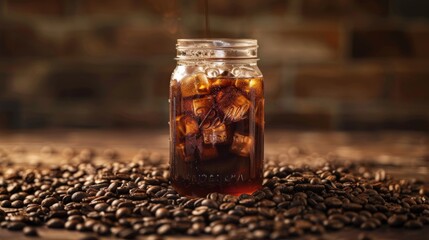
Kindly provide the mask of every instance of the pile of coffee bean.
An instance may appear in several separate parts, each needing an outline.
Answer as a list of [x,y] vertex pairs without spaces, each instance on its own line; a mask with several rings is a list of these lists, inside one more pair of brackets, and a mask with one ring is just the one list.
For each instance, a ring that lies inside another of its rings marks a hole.
[[220,239],[282,239],[305,234],[322,234],[327,231],[336,231],[348,226],[359,228],[366,231],[377,229],[384,225],[396,228],[404,227],[410,229],[422,228],[424,224],[429,224],[429,197],[423,183],[416,180],[393,179],[387,175],[384,170],[371,171],[361,165],[338,162],[327,162],[318,167],[304,166],[293,166],[283,162],[267,161],[265,165],[263,188],[253,193],[236,196],[212,193],[203,198],[192,198],[179,195],[169,184],[169,169],[166,163],[149,164],[143,158],[128,163],[108,162],[101,164],[90,161],[93,155],[89,154],[84,162],[64,164],[59,166],[29,168],[13,164],[0,167],[0,227],[13,231],[20,231],[29,236],[37,236],[40,232],[38,226],[92,233],[101,236],[112,235],[116,237],[129,239],[142,235],[150,236],[151,239],[160,239],[168,235],[184,235],[191,236],[210,235]]

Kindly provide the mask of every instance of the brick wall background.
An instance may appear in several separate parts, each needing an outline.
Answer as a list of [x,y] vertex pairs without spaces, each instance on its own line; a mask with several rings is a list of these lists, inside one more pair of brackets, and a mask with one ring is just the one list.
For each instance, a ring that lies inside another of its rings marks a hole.
[[[418,0],[236,0],[209,0],[212,37],[242,37],[259,39],[260,48],[260,67],[266,79],[266,114],[267,128],[276,127],[319,129],[390,129],[429,130],[429,2]],[[167,127],[169,77],[174,68],[175,44],[177,38],[204,37],[204,4],[201,0],[0,0],[0,129],[54,127]]]

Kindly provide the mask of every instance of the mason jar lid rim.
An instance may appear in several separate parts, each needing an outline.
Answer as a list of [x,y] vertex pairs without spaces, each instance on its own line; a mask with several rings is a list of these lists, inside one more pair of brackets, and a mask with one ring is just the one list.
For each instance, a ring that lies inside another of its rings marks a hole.
[[[186,39],[177,39],[177,46],[184,47],[192,47],[187,45],[185,46],[180,45],[183,44],[213,44],[213,47],[234,47],[234,45],[234,44],[238,44],[235,47],[252,47],[257,46],[257,40],[255,39],[239,38],[190,38]],[[229,46],[228,44],[232,44],[233,46]]]

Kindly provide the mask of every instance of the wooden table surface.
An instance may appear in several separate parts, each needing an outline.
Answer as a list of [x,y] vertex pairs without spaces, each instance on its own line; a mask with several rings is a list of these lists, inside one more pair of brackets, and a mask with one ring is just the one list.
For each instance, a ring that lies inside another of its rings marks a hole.
[[[375,168],[384,168],[391,176],[405,178],[417,178],[429,183],[429,133],[407,132],[312,132],[272,130],[265,133],[265,159],[276,158],[293,164],[306,163],[306,155],[317,155],[322,157],[335,155],[347,161],[364,162],[372,162]],[[25,164],[50,163],[60,164],[54,158],[51,163],[39,152],[44,146],[49,146],[58,151],[71,147],[77,149],[89,147],[100,153],[106,149],[114,149],[118,151],[121,159],[125,161],[129,160],[140,151],[154,151],[159,153],[159,158],[165,161],[168,160],[168,131],[156,130],[91,131],[49,130],[51,131],[0,132],[0,151],[5,151],[11,154],[21,154],[18,160]],[[429,225],[422,229],[416,230],[394,229],[386,227],[366,233],[373,239],[426,239],[429,234]],[[47,239],[78,239],[88,234],[74,231],[44,229],[39,231],[40,238]],[[347,228],[338,232],[330,232],[322,236],[325,239],[357,239],[362,230]],[[0,239],[30,239],[21,233],[0,229]],[[165,239],[213,239],[209,237],[188,238],[174,236]],[[291,154],[297,154],[304,157],[295,158],[293,163],[287,156]],[[308,235],[301,239],[314,239],[314,235]],[[115,239],[103,237],[99,239]]]

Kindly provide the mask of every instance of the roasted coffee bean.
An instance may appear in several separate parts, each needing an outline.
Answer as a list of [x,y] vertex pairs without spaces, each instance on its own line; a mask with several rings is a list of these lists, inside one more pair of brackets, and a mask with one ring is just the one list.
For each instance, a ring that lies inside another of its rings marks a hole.
[[85,192],[80,191],[73,193],[73,195],[71,196],[71,200],[74,202],[81,202],[86,196],[87,198],[87,194]]
[[233,209],[235,207],[235,203],[231,202],[224,202],[226,203],[222,203],[219,207],[220,210],[223,211],[227,211]]
[[161,225],[157,230],[157,233],[161,235],[165,235],[171,233],[172,229],[171,225],[169,224],[165,224]]
[[353,203],[343,203],[342,206],[343,209],[350,211],[358,211],[362,209],[362,205],[361,204]]
[[321,191],[325,190],[325,186],[320,184],[296,184],[294,188],[295,188],[296,191],[306,191],[319,192],[323,192]]
[[249,207],[254,205],[255,203],[255,199],[251,198],[247,198],[239,200],[239,202],[238,203],[242,205],[247,206]]
[[330,215],[328,219],[332,220],[336,220],[340,221],[345,224],[346,224],[346,225],[351,223],[351,219],[345,215],[341,214],[333,214],[331,215]]
[[41,202],[41,206],[44,207],[49,207],[58,202],[58,200],[57,199],[53,197],[50,197],[45,199]]
[[343,228],[344,227],[344,223],[340,222],[342,221],[334,220],[326,220],[324,223],[327,228],[333,230],[338,230]]
[[49,228],[63,228],[65,224],[63,220],[59,218],[53,218],[48,221],[47,220],[46,226]]
[[398,214],[400,215],[395,214],[388,218],[388,224],[392,227],[399,227],[403,225],[407,220],[408,219],[406,215],[404,215]]
[[6,227],[8,230],[15,231],[21,231],[26,225],[25,223],[21,222],[10,222],[8,223],[7,223]]
[[24,235],[29,236],[38,236],[38,234],[37,230],[33,227],[32,227],[27,226],[23,228],[23,231]]
[[406,228],[415,229],[419,229],[423,227],[423,223],[421,221],[417,220],[411,220],[407,221],[404,225]]
[[192,211],[192,214],[196,216],[200,216],[205,215],[208,213],[208,207],[206,206],[202,206],[200,207],[194,208],[196,209]]
[[368,235],[365,233],[360,233],[358,236],[358,240],[372,240],[372,238]]
[[377,228],[377,224],[373,221],[368,220],[364,222],[360,225],[361,230],[362,229],[367,230],[373,230]]
[[375,218],[379,220],[384,223],[385,221],[386,223],[387,219],[386,215],[380,212],[376,212],[378,213],[374,213],[373,216]]
[[170,214],[170,212],[165,208],[160,208],[156,210],[155,215],[158,218],[165,218],[169,216]]
[[77,225],[83,221],[71,220],[67,220],[69,221],[65,222],[64,227],[65,229],[70,230],[75,230]]
[[339,199],[335,197],[328,197],[330,198],[326,198],[324,202],[327,205],[325,206],[332,207],[341,207],[342,205],[342,201]]
[[6,208],[12,207],[11,206],[11,201],[9,200],[3,200],[2,202],[1,200],[0,206]]
[[201,206],[205,206],[210,208],[217,209],[219,206],[217,202],[213,200],[209,199],[205,199],[201,202]]
[[12,208],[20,208],[24,206],[23,202],[20,200],[16,200],[12,202],[11,205]]
[[124,228],[120,230],[116,235],[120,238],[127,239],[131,239],[135,238],[138,234],[139,233],[131,228]]
[[94,206],[94,210],[102,212],[100,211],[106,211],[109,206],[108,204],[101,202],[102,203],[98,203]]
[[120,208],[116,210],[116,218],[120,219],[119,218],[129,217],[131,214],[131,210],[128,208],[122,207],[124,208]]

